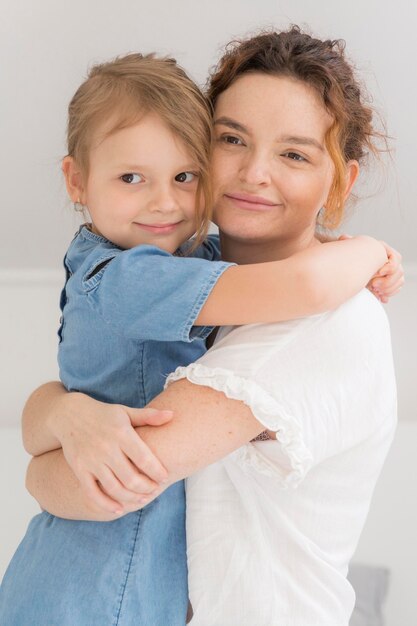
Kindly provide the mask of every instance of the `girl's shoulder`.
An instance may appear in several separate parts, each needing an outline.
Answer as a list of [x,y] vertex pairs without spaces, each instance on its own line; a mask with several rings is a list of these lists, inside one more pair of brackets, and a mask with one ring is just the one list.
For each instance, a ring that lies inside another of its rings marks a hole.
[[87,225],[82,225],[75,235],[69,246],[64,258],[64,268],[72,275],[82,269],[84,274],[89,268],[92,269],[100,262],[109,261],[122,252],[121,248],[105,238],[92,232]]

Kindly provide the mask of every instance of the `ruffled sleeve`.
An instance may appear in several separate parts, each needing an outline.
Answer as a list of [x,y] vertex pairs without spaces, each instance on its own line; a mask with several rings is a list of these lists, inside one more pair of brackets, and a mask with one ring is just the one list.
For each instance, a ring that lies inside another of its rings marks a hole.
[[[238,463],[266,475],[277,478],[282,487],[297,486],[304,477],[312,463],[312,457],[305,445],[302,434],[302,426],[292,414],[288,413],[284,407],[267,391],[260,386],[256,381],[238,375],[230,370],[217,367],[208,367],[200,363],[193,363],[186,367],[180,367],[167,378],[166,386],[178,380],[185,378],[194,384],[205,386],[222,392],[230,399],[243,401],[251,410],[255,418],[267,429],[276,433],[279,444],[287,462],[283,464],[278,464],[262,452],[262,444],[250,443],[240,448],[230,455]],[[278,445],[272,439],[267,445]]]
[[[179,369],[169,377],[168,384],[180,378],[186,378],[192,383],[210,387],[225,394],[228,398],[243,401],[263,427],[276,433],[276,441],[253,441],[234,453],[236,460],[245,467],[276,477],[280,485],[298,485],[309,472],[322,462],[358,445],[385,426],[386,415],[395,413],[392,404],[394,398],[392,360],[389,338],[389,327],[384,312],[374,297],[365,290],[334,311],[301,319],[273,324],[258,324],[222,329],[213,347],[194,364]],[[369,390],[374,385],[378,390],[378,402]],[[376,377],[385,381],[384,385],[374,383]]]

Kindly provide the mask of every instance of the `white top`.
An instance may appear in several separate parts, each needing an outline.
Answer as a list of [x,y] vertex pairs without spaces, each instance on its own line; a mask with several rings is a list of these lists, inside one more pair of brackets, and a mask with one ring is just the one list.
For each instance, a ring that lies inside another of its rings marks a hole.
[[187,480],[187,534],[190,598],[195,614],[190,626],[347,626],[354,604],[354,592],[346,578],[349,562],[354,552],[366,518],[375,484],[392,440],[396,422],[396,391],[388,323],[382,306],[366,289],[335,311],[282,323],[223,328],[212,349],[195,363],[175,371],[167,382],[186,377],[192,382],[223,391],[228,398],[244,400],[264,427],[277,433],[277,440],[251,442],[220,461],[199,472]]

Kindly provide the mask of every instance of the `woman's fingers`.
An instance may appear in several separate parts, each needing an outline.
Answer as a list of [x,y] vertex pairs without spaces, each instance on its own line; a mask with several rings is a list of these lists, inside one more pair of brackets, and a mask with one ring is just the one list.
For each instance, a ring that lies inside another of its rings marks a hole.
[[140,489],[140,484],[144,490],[143,492],[134,492],[124,486],[118,479],[110,468],[106,467],[101,467],[99,475],[96,477],[106,494],[107,494],[114,500],[121,504],[127,503],[136,504],[139,506],[145,503],[156,489],[157,485],[151,481],[146,476],[142,476],[140,481],[135,483]]
[[165,424],[173,419],[173,411],[167,410],[162,410],[151,408],[147,408],[137,409],[129,407],[124,407],[130,419],[132,426],[136,427],[144,425],[148,425],[157,426]]
[[[94,456],[80,463],[80,459],[72,463],[73,470],[81,485],[91,485],[90,476],[101,482],[106,492],[113,498],[119,502],[130,501],[138,502],[138,498],[143,498],[155,491],[161,484],[166,482],[168,473],[141,438],[133,429],[127,440],[123,440],[113,447],[96,450]],[[150,476],[155,476],[157,480],[153,480]],[[124,449],[119,449],[121,444]]]
[[146,475],[150,479],[158,483],[165,483],[168,478],[168,472],[159,460],[136,431],[132,431],[128,439],[123,446],[123,451],[141,473]]
[[123,514],[123,505],[110,497],[101,490],[93,476],[90,475],[85,477],[81,486],[88,499],[89,503],[94,505],[100,509],[113,514]]
[[[94,413],[86,420],[75,423],[67,437],[63,438],[63,449],[65,457],[80,483],[97,505],[107,511],[114,511],[115,504],[132,503],[137,509],[150,499],[150,494],[156,490],[160,484],[167,481],[168,473],[159,460],[142,440],[132,424],[151,424],[156,427],[160,426],[170,421],[173,415],[171,411],[161,411],[154,409],[133,409],[119,405],[106,405],[104,411],[100,406],[100,415]],[[105,500],[98,490],[97,485],[94,481],[99,481],[103,486]]]
[[142,497],[135,496],[135,498],[128,501],[119,502],[116,498],[111,497],[106,491],[101,483],[96,480],[94,476],[91,475],[86,477],[82,488],[88,500],[90,506],[92,505],[101,511],[105,511],[113,515],[121,516],[139,509],[148,503],[151,498],[145,495]]
[[130,492],[132,492],[133,497],[140,496],[145,496],[153,492],[158,488],[159,484],[143,473],[130,461],[125,454],[121,453],[119,458],[113,462],[111,466],[108,467],[113,473],[115,477],[124,488]]

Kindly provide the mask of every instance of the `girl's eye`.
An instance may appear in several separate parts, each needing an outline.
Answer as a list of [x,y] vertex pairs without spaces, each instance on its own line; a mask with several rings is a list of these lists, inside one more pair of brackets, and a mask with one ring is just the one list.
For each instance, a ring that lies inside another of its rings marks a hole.
[[124,183],[131,184],[136,184],[141,183],[143,179],[142,176],[136,173],[127,173],[120,176],[120,178]]
[[175,181],[182,183],[188,183],[192,182],[197,178],[197,174],[193,172],[182,172],[175,176]]
[[307,159],[299,154],[294,152],[289,151],[289,152],[284,153],[283,157],[284,156],[285,156],[294,161],[300,162],[304,162],[308,160]]

